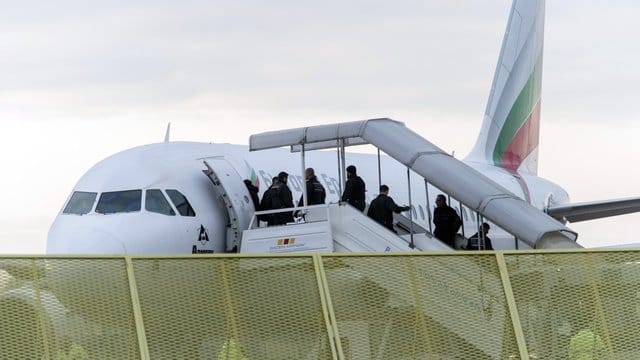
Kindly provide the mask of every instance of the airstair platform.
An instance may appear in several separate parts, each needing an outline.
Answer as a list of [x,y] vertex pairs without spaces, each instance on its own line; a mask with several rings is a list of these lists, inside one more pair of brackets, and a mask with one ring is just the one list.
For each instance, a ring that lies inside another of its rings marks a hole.
[[[351,206],[345,203],[334,203],[323,205],[316,205],[307,207],[308,211],[303,222],[286,224],[281,226],[261,227],[249,228],[243,232],[240,253],[271,253],[330,252],[410,252],[419,250],[424,251],[449,251],[453,250],[439,240],[427,233],[413,233],[413,248],[411,244],[411,236],[399,236]],[[251,225],[256,225],[254,220]],[[257,212],[260,214],[269,212]]]

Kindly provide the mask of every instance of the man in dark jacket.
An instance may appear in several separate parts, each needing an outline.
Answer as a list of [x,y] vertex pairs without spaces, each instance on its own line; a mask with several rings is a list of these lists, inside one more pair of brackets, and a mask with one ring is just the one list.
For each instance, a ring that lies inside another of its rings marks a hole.
[[252,201],[254,205],[255,211],[259,211],[260,207],[260,203],[258,195],[259,189],[258,187],[254,186],[250,180],[246,179],[245,178],[244,182],[250,194]]
[[386,185],[380,185],[380,194],[370,203],[367,215],[368,216],[395,233],[397,233],[393,227],[393,212],[400,213],[409,210],[410,206],[399,207],[392,198],[388,196],[389,187]]
[[434,211],[434,225],[435,223],[434,235],[439,239],[452,248],[455,248],[455,236],[461,224],[460,218],[454,209],[447,205],[446,198],[442,193],[436,196],[436,208]]
[[[491,239],[487,235],[491,226],[488,223],[484,222],[478,232],[471,236],[468,240],[467,250],[480,250],[480,245],[484,239],[484,245],[483,250],[493,250]],[[482,231],[482,235],[480,235],[480,231]]]
[[[278,174],[278,184],[274,191],[271,201],[271,210],[279,209],[292,208],[294,207],[292,198],[292,194],[287,184],[288,180],[288,174],[283,171]],[[293,215],[292,211],[286,211],[273,214],[273,220],[271,225],[282,225],[293,221]]]
[[[276,196],[278,185],[278,177],[273,177],[271,185],[264,193],[262,199],[260,203],[260,210],[263,211],[269,210],[273,210],[272,205],[272,197]],[[275,225],[273,218],[273,214],[258,215],[258,220],[267,222],[267,225],[270,226]]]
[[[313,168],[306,168],[305,173],[306,183],[307,205],[325,204],[326,193],[324,188],[322,184],[318,181]],[[301,195],[298,204],[299,207],[304,205],[303,198]]]
[[347,174],[347,181],[345,185],[345,189],[341,198],[341,200],[347,202],[353,206],[361,211],[364,211],[366,205],[365,202],[365,193],[366,189],[364,181],[356,174],[356,167],[353,165],[351,165],[346,168]]

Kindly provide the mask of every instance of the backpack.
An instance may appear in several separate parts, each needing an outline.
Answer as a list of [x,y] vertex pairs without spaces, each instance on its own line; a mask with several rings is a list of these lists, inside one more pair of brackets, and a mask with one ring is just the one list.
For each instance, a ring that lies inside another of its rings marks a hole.
[[270,209],[274,210],[283,208],[284,206],[282,199],[281,190],[278,186],[271,191],[270,198]]
[[[264,211],[269,210],[274,210],[282,208],[282,200],[280,196],[279,188],[275,187],[271,187],[266,190],[260,203],[260,210]],[[258,220],[268,222],[273,219],[274,215],[278,214],[263,214],[258,216]]]
[[325,203],[326,193],[324,187],[318,182],[314,182],[313,185],[313,190],[312,195],[314,204],[323,204]]

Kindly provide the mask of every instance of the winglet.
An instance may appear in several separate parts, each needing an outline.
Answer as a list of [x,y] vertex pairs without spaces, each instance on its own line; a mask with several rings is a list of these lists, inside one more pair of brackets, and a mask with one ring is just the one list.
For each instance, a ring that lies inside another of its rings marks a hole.
[[171,123],[169,122],[167,125],[164,141],[165,142],[169,142],[170,140],[170,127]]

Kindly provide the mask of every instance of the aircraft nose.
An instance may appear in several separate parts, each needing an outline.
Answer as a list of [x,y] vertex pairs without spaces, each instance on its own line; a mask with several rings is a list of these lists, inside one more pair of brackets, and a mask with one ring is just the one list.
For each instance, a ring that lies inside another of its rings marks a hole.
[[64,226],[53,226],[50,231],[47,241],[46,254],[62,255],[83,254],[104,254],[123,255],[127,253],[124,243],[116,236],[107,230],[94,227],[75,227],[72,229],[65,229]]

